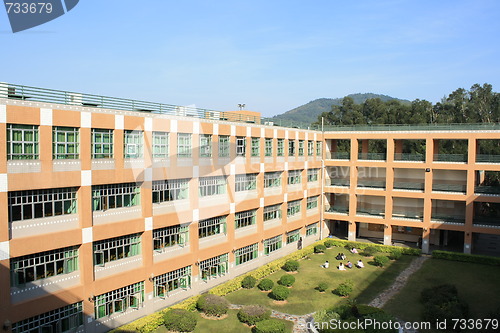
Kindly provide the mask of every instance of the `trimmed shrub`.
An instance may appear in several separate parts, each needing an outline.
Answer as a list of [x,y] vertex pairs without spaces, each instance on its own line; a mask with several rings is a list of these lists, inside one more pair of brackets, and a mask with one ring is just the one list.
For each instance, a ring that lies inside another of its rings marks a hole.
[[240,321],[249,325],[252,326],[259,322],[263,320],[269,319],[272,311],[268,309],[263,306],[259,305],[249,305],[247,306],[243,306],[239,311],[237,315]]
[[395,250],[393,251],[389,254],[389,258],[392,260],[397,260],[401,258],[403,254],[402,253],[401,251]]
[[296,260],[287,260],[285,264],[284,264],[282,268],[286,271],[289,272],[293,272],[298,271],[298,269],[300,265],[298,261]]
[[271,298],[276,299],[274,300],[282,301],[287,299],[290,293],[290,291],[287,287],[279,285],[278,285],[274,287],[273,288],[270,294]]
[[351,280],[347,280],[339,285],[334,291],[337,295],[344,297],[348,296],[352,293],[353,289],[353,283]]
[[246,289],[250,289],[254,287],[257,281],[253,276],[252,276],[249,275],[244,277],[241,283],[241,286]]
[[318,291],[323,292],[327,290],[329,286],[326,282],[321,282],[321,284],[320,282],[316,288]]
[[163,318],[164,324],[168,331],[188,332],[192,332],[195,328],[197,323],[197,317],[195,313],[182,309],[172,309],[166,312]]
[[206,315],[219,317],[227,313],[229,307],[229,303],[224,297],[211,294],[203,294],[199,299],[197,303],[198,309],[206,314]]
[[314,247],[314,253],[324,253],[326,251],[326,247],[324,245],[320,244]]
[[330,248],[335,246],[336,242],[334,240],[328,239],[324,242],[324,246],[327,248]]
[[489,265],[500,266],[500,257],[493,257],[482,255],[474,255],[462,253],[458,253],[438,250],[434,250],[432,254],[432,258],[440,259],[465,262],[470,262]]
[[268,319],[259,322],[255,325],[254,332],[255,333],[284,333],[285,331],[285,323],[276,319]]
[[272,289],[274,285],[274,283],[271,279],[265,278],[266,279],[262,279],[257,286],[260,290],[264,291],[268,291]]
[[363,255],[368,257],[373,256],[377,253],[379,252],[377,248],[373,246],[369,246],[363,249]]
[[374,261],[376,266],[382,267],[390,261],[390,260],[387,256],[381,255],[379,255],[374,257]]
[[284,275],[278,280],[278,284],[288,287],[292,286],[295,282],[295,277],[291,275]]

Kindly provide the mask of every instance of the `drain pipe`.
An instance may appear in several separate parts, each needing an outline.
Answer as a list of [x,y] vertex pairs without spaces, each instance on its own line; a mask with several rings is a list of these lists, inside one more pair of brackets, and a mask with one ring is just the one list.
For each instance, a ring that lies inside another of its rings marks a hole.
[[321,121],[321,129],[322,135],[321,133],[322,138],[321,157],[321,203],[320,208],[321,206],[320,213],[320,240],[323,239],[324,214],[324,191],[325,171],[324,156],[326,148],[326,143],[324,139],[324,119],[322,116]]

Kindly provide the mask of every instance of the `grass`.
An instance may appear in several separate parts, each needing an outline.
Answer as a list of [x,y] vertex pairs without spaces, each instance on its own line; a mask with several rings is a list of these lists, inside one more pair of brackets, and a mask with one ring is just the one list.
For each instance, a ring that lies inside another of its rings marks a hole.
[[[211,332],[219,332],[250,333],[252,329],[243,324],[238,320],[237,315],[238,310],[229,310],[227,318],[220,320],[213,320],[205,319],[200,316],[198,318],[198,322],[194,332],[200,333]],[[286,332],[292,332],[293,327],[293,323],[289,321],[282,320],[286,326]],[[166,333],[168,332],[164,326],[160,326],[154,333]]]
[[407,321],[420,321],[423,308],[420,302],[420,294],[423,289],[443,284],[454,284],[457,288],[459,297],[469,304],[470,317],[475,318],[488,318],[489,313],[500,307],[500,299],[496,296],[500,294],[500,285],[497,280],[500,275],[500,267],[479,264],[449,261],[438,259],[429,259],[424,264],[421,269],[412,275],[403,289],[385,305],[384,309],[395,316]]
[[[361,258],[365,264],[365,268],[361,269],[355,268],[339,271],[336,267],[340,261],[335,260],[336,254],[341,251],[349,252],[342,248],[332,248],[327,250],[324,255],[312,254],[309,259],[301,260],[298,274],[294,275],[296,279],[286,304],[278,305],[264,293],[256,288],[250,289],[242,289],[225,296],[231,303],[247,305],[252,304],[260,304],[278,311],[298,315],[302,315],[333,306],[345,300],[332,292],[338,285],[348,279],[354,281],[354,290],[350,298],[357,299],[358,303],[366,303],[370,301],[379,293],[389,286],[400,272],[406,268],[414,257],[404,256],[399,261],[391,261],[384,269],[370,264],[370,260],[358,254],[347,254],[347,258],[354,264]],[[320,293],[315,289],[321,281],[328,283],[329,289],[324,293]],[[279,271],[267,277],[275,282],[287,272]],[[326,269],[320,267],[327,259],[330,263],[330,267]]]

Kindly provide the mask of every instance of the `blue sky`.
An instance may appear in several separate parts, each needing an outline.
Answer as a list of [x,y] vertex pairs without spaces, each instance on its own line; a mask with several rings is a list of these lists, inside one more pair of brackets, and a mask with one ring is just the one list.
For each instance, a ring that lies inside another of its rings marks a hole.
[[265,117],[279,114],[318,98],[327,97],[342,97],[351,93],[373,92],[411,100],[418,98],[436,102],[459,87],[468,88],[475,83],[491,83],[495,91],[500,91],[500,1],[472,0],[413,1],[395,0],[363,1],[306,0],[269,1],[251,0],[211,1],[176,1],[82,0],[73,10],[55,20],[24,32],[12,34],[5,11],[0,10],[0,81],[49,88],[183,105],[188,105],[224,111],[237,109],[237,103],[245,103],[248,109],[262,112]]

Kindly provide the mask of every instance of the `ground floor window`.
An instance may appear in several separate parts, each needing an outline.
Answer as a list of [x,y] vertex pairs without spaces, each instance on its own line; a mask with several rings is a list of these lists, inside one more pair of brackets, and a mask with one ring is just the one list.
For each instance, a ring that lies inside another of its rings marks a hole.
[[235,255],[236,265],[239,265],[255,259],[258,257],[258,244],[256,243],[251,245],[240,248],[235,251]]
[[144,302],[144,282],[139,282],[134,284],[130,285],[96,296],[95,301],[95,315],[97,319],[109,316],[114,313],[124,312],[129,308],[138,308]]
[[71,304],[33,317],[17,322],[12,325],[12,333],[37,332],[43,333],[48,332],[70,332],[76,330],[79,326],[83,324],[83,311],[82,302]]
[[215,278],[222,276],[226,274],[228,269],[228,253],[201,261],[199,265],[201,277],[204,281]]
[[154,297],[167,297],[170,292],[181,289],[185,290],[191,287],[191,266],[187,266],[155,277],[153,281],[154,285]]

